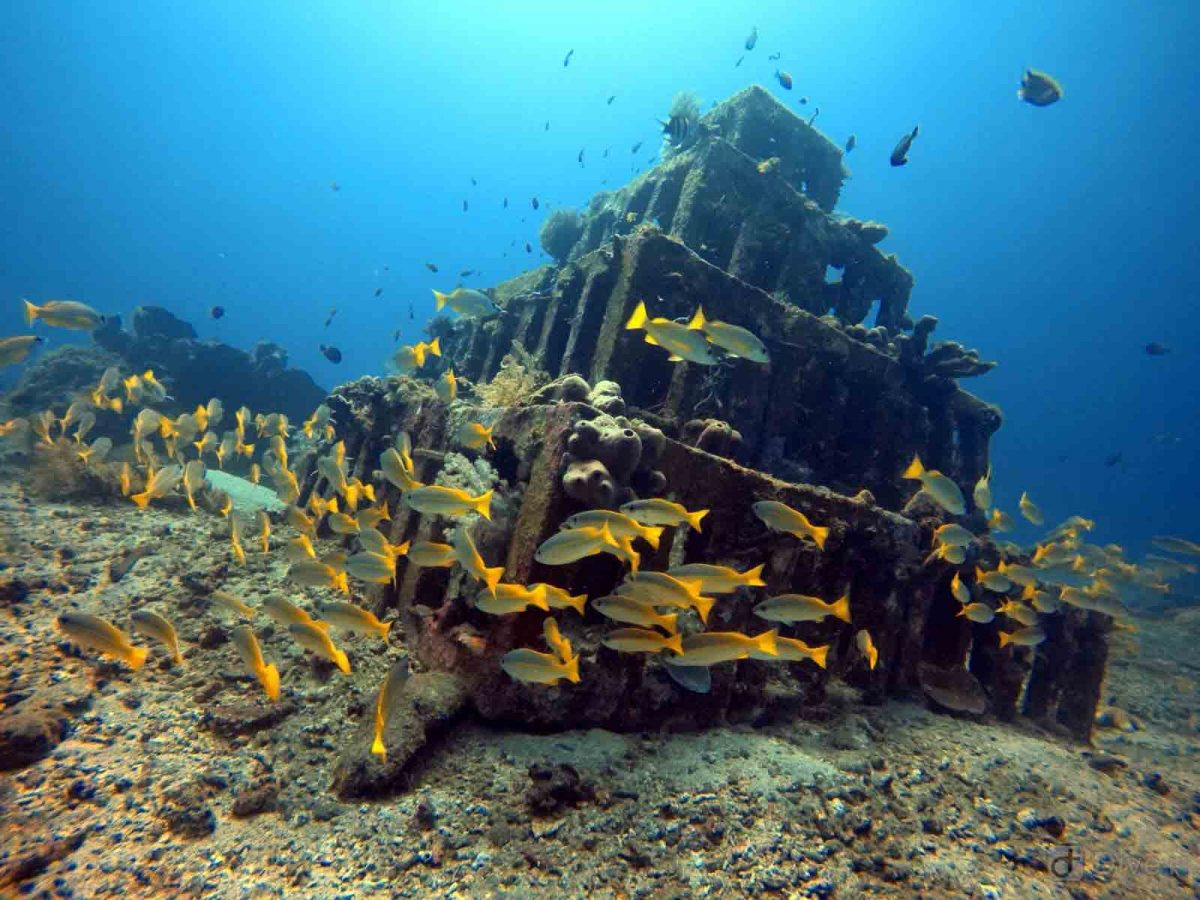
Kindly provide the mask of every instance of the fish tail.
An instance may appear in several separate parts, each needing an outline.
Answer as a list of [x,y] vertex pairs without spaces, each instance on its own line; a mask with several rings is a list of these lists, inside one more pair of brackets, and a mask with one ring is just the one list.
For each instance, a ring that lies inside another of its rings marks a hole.
[[632,574],[638,574],[640,563],[640,555],[635,551],[630,551],[629,560]]
[[691,513],[686,516],[686,520],[691,528],[698,532],[702,532],[701,522],[709,512],[708,508]]
[[664,530],[664,527],[646,527],[643,531],[641,535],[651,547],[654,550],[658,550],[660,545],[661,536]]
[[670,633],[677,634],[677,621],[678,615],[674,613],[659,616],[656,624]]
[[27,325],[32,325],[34,321],[38,318],[40,311],[39,307],[26,299],[23,299],[25,317]]
[[448,299],[448,295],[435,289],[433,291],[436,304],[436,310],[440,311],[445,306]]
[[964,604],[956,614],[955,617],[966,617],[966,607]]
[[503,575],[504,571],[504,566],[490,568],[484,567],[484,581],[490,594],[494,596],[496,587]]
[[914,455],[912,462],[908,466],[902,473],[901,477],[905,479],[920,479],[925,470],[918,455]]
[[825,544],[830,531],[830,527],[821,526],[812,528],[811,536],[814,541],[820,550],[824,550]]
[[131,500],[137,505],[139,509],[145,509],[150,502],[151,496],[149,491],[131,495]]
[[692,330],[702,330],[707,323],[706,317],[704,315],[702,306],[698,305],[694,314],[686,326]]
[[490,521],[490,503],[494,490],[489,490],[475,498],[472,498],[470,504],[478,514],[482,516],[486,520]]
[[829,649],[829,645],[818,647],[810,648],[809,655],[810,659],[822,669],[827,668],[827,657]]
[[682,646],[682,636],[677,633],[671,635],[663,641],[663,648],[672,651],[678,655],[682,655],[683,651]]
[[340,571],[334,577],[333,582],[334,586],[341,592],[345,594],[350,594],[346,571]]
[[386,642],[389,632],[395,620],[383,623],[382,622],[378,630],[380,638]]
[[542,588],[538,588],[530,593],[530,603],[537,608],[549,613],[550,607],[548,601],[546,589]]
[[640,301],[624,327],[627,330],[637,330],[642,328],[648,319],[648,315],[644,301]]
[[709,597],[700,596],[693,599],[693,606],[696,610],[703,624],[707,624],[707,620],[715,601],[713,598]]
[[589,596],[586,594],[575,595],[569,596],[566,601],[566,605],[575,610],[581,615],[585,615],[585,606]]
[[577,683],[580,681],[579,668],[579,654],[575,655],[563,663],[563,671],[566,678],[573,683]]
[[754,638],[754,642],[757,650],[770,656],[778,656],[776,640],[778,633],[778,629],[772,629]]
[[836,601],[830,609],[830,613],[835,617],[847,623],[851,623],[850,604],[850,595],[848,590]]
[[373,742],[370,749],[371,753],[379,757],[382,762],[386,763],[386,748],[382,740],[382,735],[377,733],[374,738]]
[[346,674],[351,673],[351,666],[346,653],[341,650],[336,650],[334,661],[340,671]]
[[150,652],[148,648],[131,647],[126,661],[131,668],[135,670],[140,669],[143,665],[148,657]]
[[762,578],[762,573],[765,565],[761,564],[744,573],[744,578],[743,585],[750,587],[758,587],[765,586],[765,582]]
[[1012,636],[1009,632],[999,631],[999,647],[1002,649],[1012,642]]
[[442,353],[440,346],[440,337],[435,337],[432,341],[427,344],[427,351],[435,356],[441,357]]
[[280,677],[277,669],[274,663],[267,663],[258,673],[260,681],[269,700],[274,701],[278,700],[280,693]]

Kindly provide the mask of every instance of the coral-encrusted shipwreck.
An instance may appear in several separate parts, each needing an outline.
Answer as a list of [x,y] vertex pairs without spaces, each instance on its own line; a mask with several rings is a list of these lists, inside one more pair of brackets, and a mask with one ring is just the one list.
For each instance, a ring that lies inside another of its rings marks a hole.
[[[399,611],[409,651],[428,669],[456,676],[479,715],[542,729],[696,727],[724,719],[754,720],[821,699],[830,678],[860,687],[867,702],[926,688],[937,709],[1009,720],[1019,713],[1081,739],[1088,738],[1105,665],[1108,618],[1072,608],[1044,621],[1048,637],[1041,647],[998,650],[997,624],[979,625],[960,617],[949,584],[954,568],[928,559],[932,531],[944,516],[925,503],[899,514],[917,486],[899,476],[913,455],[954,478],[966,492],[987,467],[989,438],[1000,424],[999,411],[962,390],[954,380],[991,367],[955,344],[925,347],[936,320],[911,321],[906,310],[912,276],[875,246],[887,229],[831,215],[843,175],[841,151],[758,89],[749,89],[705,116],[703,137],[621,190],[594,199],[568,263],[518,276],[492,291],[504,314],[488,320],[434,321],[445,354],[419,375],[452,365],[464,387],[449,409],[416,380],[367,378],[342,386],[327,399],[355,473],[366,480],[402,429],[413,438],[417,479],[496,491],[491,521],[458,522],[410,513],[394,495],[391,540],[444,540],[448,529],[467,526],[488,565],[504,564],[506,582],[548,582],[595,597],[609,592],[624,574],[620,562],[607,554],[556,568],[535,562],[535,549],[573,512],[638,496],[668,495],[691,509],[711,509],[700,532],[669,529],[656,553],[642,545],[644,570],[700,561],[747,567],[764,562],[768,588],[718,597],[707,628],[757,633],[768,627],[750,608],[769,593],[851,594],[852,627],[833,619],[783,628],[782,633],[831,647],[827,666],[747,660],[715,667],[709,694],[690,693],[674,681],[657,658],[616,652],[599,644],[612,625],[595,612],[557,611],[562,631],[582,655],[580,683],[550,687],[518,683],[502,673],[498,659],[514,646],[542,648],[542,611],[496,617],[472,606],[479,585],[456,569],[418,568],[401,561],[396,587],[372,588],[376,612]],[[707,317],[746,326],[766,340],[772,363],[729,360],[714,368],[677,364],[623,325],[640,299],[666,318],[688,317],[702,303]],[[513,363],[514,353],[557,379],[502,408],[484,406],[473,389]],[[824,549],[766,529],[750,509],[760,499],[778,499],[832,530]],[[454,442],[457,424],[468,418],[494,424],[495,450],[481,457]],[[869,629],[879,650],[879,666],[871,672],[853,643],[860,628]],[[363,772],[366,741],[354,741],[341,770]],[[985,537],[971,553],[994,565],[997,551]],[[874,328],[859,324],[875,300],[881,304]],[[769,154],[783,161],[764,175],[755,163]],[[829,264],[844,269],[841,282],[825,283]],[[963,522],[981,533],[985,522],[977,512]],[[363,791],[343,777],[343,794]],[[629,224],[654,217],[659,226]],[[311,470],[304,490],[319,483]]]

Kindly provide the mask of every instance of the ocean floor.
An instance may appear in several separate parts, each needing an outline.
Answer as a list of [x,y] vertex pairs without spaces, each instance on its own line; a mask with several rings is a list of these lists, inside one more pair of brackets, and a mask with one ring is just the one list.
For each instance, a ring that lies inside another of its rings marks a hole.
[[[917,698],[864,707],[852,688],[834,685],[825,704],[787,720],[691,734],[521,733],[465,719],[419,757],[407,792],[369,803],[343,803],[328,789],[340,748],[356,739],[389,664],[401,655],[400,636],[346,640],[354,670],[348,677],[303,651],[264,619],[256,624],[267,655],[281,664],[284,697],[272,706],[243,672],[224,621],[200,598],[219,586],[255,605],[269,593],[301,594],[283,579],[285,556],[248,549],[247,566],[232,564],[222,519],[208,513],[45,502],[13,482],[0,482],[0,657],[5,685],[0,701],[0,896],[381,897],[391,896],[716,897],[770,894],[785,896],[1172,897],[1200,895],[1200,732],[1197,727],[1200,614],[1140,623],[1139,650],[1122,649],[1111,667],[1105,700],[1133,716],[1133,730],[1099,729],[1093,747],[1075,746],[1023,723],[978,722],[934,714]],[[130,611],[149,607],[177,626],[185,664],[176,668],[159,645],[140,672],[75,650],[54,630],[54,616],[69,607],[96,613],[125,628]]]

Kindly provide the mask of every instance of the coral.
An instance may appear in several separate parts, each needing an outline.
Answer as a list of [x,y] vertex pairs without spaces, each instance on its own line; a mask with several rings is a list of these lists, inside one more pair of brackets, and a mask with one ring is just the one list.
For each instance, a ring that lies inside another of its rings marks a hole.
[[619,487],[603,463],[595,459],[583,459],[570,461],[563,476],[564,491],[568,496],[589,508],[613,508],[624,495],[619,493]]
[[640,461],[642,449],[640,438],[634,430],[610,416],[603,415],[593,419],[578,422],[567,443],[567,451],[576,459],[598,459],[613,477],[622,483],[626,483]]
[[579,402],[589,402],[589,396],[591,389],[585,379],[576,374],[567,374],[545,385],[528,398],[528,403]]
[[604,413],[613,416],[623,415],[626,410],[626,405],[621,395],[620,386],[616,381],[598,381],[587,396],[587,402]]
[[196,340],[197,334],[193,326],[180,319],[168,310],[159,306],[149,305],[136,307],[131,316],[131,327],[137,338],[161,337],[171,340],[177,339]]
[[52,444],[39,443],[35,446],[30,465],[30,491],[49,500],[78,499],[110,501],[121,497],[118,466],[108,463],[95,463],[90,466],[85,464],[78,454],[78,445],[61,437]]
[[474,496],[495,488],[501,479],[489,460],[481,456],[473,460],[457,452],[447,452],[436,480],[436,484],[463,489]]
[[518,341],[514,341],[512,351],[504,356],[500,364],[500,369],[490,382],[476,385],[476,393],[486,405],[496,407],[508,407],[517,405],[536,391],[549,380],[549,375],[537,366],[535,361]]
[[683,426],[681,436],[683,441],[706,452],[732,459],[736,457],[738,451],[742,445],[743,439],[741,434],[726,422],[715,419],[692,419]]
[[578,210],[567,208],[560,208],[551,213],[543,223],[539,232],[539,241],[542,248],[560,265],[567,261],[572,248],[583,234],[584,221]]

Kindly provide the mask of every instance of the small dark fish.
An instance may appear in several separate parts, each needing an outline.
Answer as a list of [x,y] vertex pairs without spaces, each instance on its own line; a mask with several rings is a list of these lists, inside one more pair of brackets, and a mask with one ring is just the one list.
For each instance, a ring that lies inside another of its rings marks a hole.
[[584,154],[585,148],[582,146],[577,156],[577,160],[582,168],[584,166]]
[[606,102],[606,105],[610,105],[610,107],[615,99],[615,95],[610,95]]
[[632,146],[631,150],[631,154],[637,154],[643,144],[643,141],[638,141]]
[[609,154],[609,149],[611,148],[606,147],[603,152],[602,154],[602,158],[607,158]]
[[331,191],[336,192],[340,192],[340,186],[338,182],[334,181],[335,182],[331,182],[330,187]]
[[781,57],[781,52],[776,52],[768,57],[768,61],[778,61]]
[[470,179],[472,186],[477,186],[477,180],[473,177],[470,178]]
[[462,209],[464,213],[468,211],[468,202],[465,198],[462,202]]
[[375,290],[374,295],[376,297],[380,297],[383,292],[383,288],[380,287]]
[[857,143],[856,134],[851,134],[847,139],[845,145],[845,151],[847,154],[855,149]]
[[918,134],[919,126],[914,126],[912,132],[902,137],[893,150],[890,157],[890,164],[894,167],[903,166],[908,162],[907,155],[911,147],[913,141]]
[[398,328],[393,331],[393,339],[394,343],[398,341],[401,335],[401,329]]
[[744,46],[747,51],[753,50],[756,45],[758,38],[758,34],[756,26],[752,26],[752,30],[744,42]]
[[574,49],[571,49],[566,55],[563,61],[563,67],[567,67],[574,53]]
[[789,72],[776,70],[776,77],[780,85],[787,90],[791,90],[793,86],[793,81]]
[[223,317],[225,313],[224,307],[217,305],[210,308],[210,316],[214,319],[219,319]]
[[532,253],[532,247],[530,243],[526,241],[525,245],[525,249],[527,253]]
[[468,277],[477,274],[475,270],[471,269],[465,269],[459,273],[459,277],[462,278]]
[[798,101],[800,105],[807,105],[809,100],[808,96],[802,96]]
[[735,68],[740,66],[744,60],[744,55],[740,57],[739,57],[737,61],[735,63]]
[[329,327],[337,313],[337,307],[332,307],[324,323],[324,327]]
[[1031,69],[1027,69],[1017,93],[1019,98],[1035,106],[1042,107],[1051,105],[1061,99],[1063,92],[1060,84],[1052,77],[1045,73]]
[[550,127],[550,121],[546,120],[544,127],[544,131],[548,131]]
[[439,270],[437,265],[431,262],[427,262],[423,265],[431,272],[434,273],[438,273]]
[[531,205],[534,210],[539,210],[539,202],[537,197],[533,196],[531,199]]
[[329,361],[336,364],[342,362],[342,354],[339,349],[331,345],[320,345],[319,350],[325,357]]
[[813,113],[808,120],[807,124],[811,127],[819,115],[820,113],[820,108],[816,107]]
[[505,197],[503,199],[502,208],[507,209],[509,204],[508,203],[508,199],[509,198]]
[[410,301],[409,308],[409,316],[410,320],[414,320],[415,316],[414,317],[413,307]]
[[1146,345],[1144,349],[1147,354],[1151,356],[1164,356],[1171,352],[1171,348],[1159,342],[1151,342]]
[[1104,461],[1104,465],[1111,468],[1119,464],[1123,461],[1123,453],[1117,452],[1107,456]]

